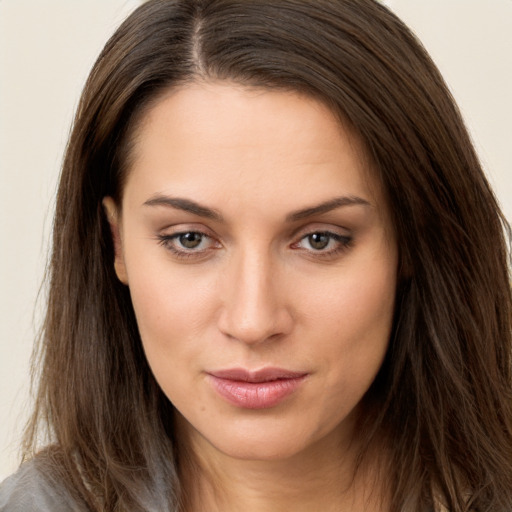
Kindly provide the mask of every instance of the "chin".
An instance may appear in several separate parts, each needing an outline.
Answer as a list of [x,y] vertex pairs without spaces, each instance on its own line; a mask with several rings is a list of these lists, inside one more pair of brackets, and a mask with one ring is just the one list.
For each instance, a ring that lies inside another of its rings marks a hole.
[[252,442],[247,442],[225,443],[228,445],[216,447],[225,455],[236,460],[268,462],[288,460],[303,453],[306,449],[307,444],[303,443],[278,442],[265,440],[260,440]]

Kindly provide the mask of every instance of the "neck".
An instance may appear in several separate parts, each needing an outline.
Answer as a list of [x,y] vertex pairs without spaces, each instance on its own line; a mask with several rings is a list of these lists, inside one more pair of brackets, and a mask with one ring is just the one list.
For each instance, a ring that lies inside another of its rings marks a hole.
[[[377,468],[365,463],[356,466],[357,448],[353,442],[340,447],[340,439],[326,438],[302,452],[286,459],[272,460],[246,460],[234,458],[219,452],[210,446],[205,446],[205,441],[194,439],[195,435],[188,435],[180,455],[180,464],[184,493],[184,512],[197,512],[207,510],[211,512],[233,512],[243,510],[247,512],[277,512],[286,511],[303,512],[320,509],[325,512],[381,512],[386,510],[384,486]],[[371,456],[364,459],[378,460]]]

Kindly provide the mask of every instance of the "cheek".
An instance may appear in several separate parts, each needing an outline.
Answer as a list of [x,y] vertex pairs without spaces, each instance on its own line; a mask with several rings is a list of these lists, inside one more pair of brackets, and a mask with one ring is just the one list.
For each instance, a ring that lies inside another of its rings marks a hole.
[[172,383],[179,378],[179,371],[186,367],[191,369],[198,368],[205,351],[204,340],[212,339],[203,335],[212,324],[215,311],[211,292],[215,287],[211,279],[194,275],[192,271],[180,269],[172,271],[168,262],[158,263],[158,261],[146,262],[141,257],[136,264],[129,267],[129,288],[140,334],[147,359],[156,378],[165,392],[173,387]]
[[396,281],[396,273],[393,266],[378,261],[367,264],[354,265],[341,270],[338,275],[331,275],[322,280],[311,281],[298,288],[295,292],[298,302],[303,304],[305,318],[311,324],[316,323],[319,329],[325,326],[331,332],[330,339],[344,340],[341,346],[345,345],[349,346],[352,342],[361,346],[364,339],[381,338],[387,339],[391,326],[394,308]]
[[142,274],[138,279],[130,279],[130,292],[141,333],[155,333],[170,329],[169,335],[181,328],[194,329],[203,322],[203,318],[198,312],[206,313],[206,306],[208,302],[208,291],[204,286],[199,287],[197,283],[184,282],[179,275],[172,276]]
[[[145,355],[154,377],[167,398],[180,409],[184,408],[189,400],[191,391],[199,384],[202,362],[205,352],[212,350],[200,345],[200,340],[205,338],[204,333],[205,318],[209,315],[207,306],[206,291],[192,287],[180,282],[179,277],[162,279],[162,277],[155,279],[151,276],[141,276],[141,280],[135,280],[130,285],[130,291]],[[201,410],[205,407],[202,396],[194,394],[195,407]],[[179,293],[177,287],[181,287]]]
[[368,272],[346,278],[341,285],[330,290],[330,301],[318,302],[315,311],[314,304],[310,304],[311,320],[316,316],[315,324],[324,328],[319,330],[316,347],[311,351],[311,358],[316,357],[318,361],[318,375],[322,375],[321,386],[322,392],[315,395],[314,400],[315,406],[326,415],[322,429],[327,429],[341,422],[356,408],[374,380],[383,362],[388,346],[393,319],[395,288],[394,274],[386,272],[367,277]]
[[374,260],[371,264],[353,265],[346,273],[340,272],[338,278],[326,280],[315,288],[311,285],[309,289],[311,293],[304,294],[297,299],[305,304],[305,319],[304,330],[315,334],[315,341],[309,348],[310,357],[320,359],[319,363],[325,371],[326,385],[338,388],[344,395],[349,394],[356,400],[365,392],[377,374],[386,353],[392,326],[395,300],[396,274],[394,265]]

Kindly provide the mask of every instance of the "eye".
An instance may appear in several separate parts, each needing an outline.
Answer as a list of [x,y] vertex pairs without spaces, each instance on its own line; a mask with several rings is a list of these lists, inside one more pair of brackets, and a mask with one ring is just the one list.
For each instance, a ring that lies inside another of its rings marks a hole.
[[313,233],[306,237],[308,243],[313,249],[318,250],[323,250],[327,248],[332,239],[332,237],[327,233]]
[[203,234],[196,232],[189,232],[183,234],[177,235],[177,240],[184,248],[189,249],[195,249],[200,246],[200,245],[203,240]]
[[157,238],[160,244],[178,258],[204,257],[211,249],[219,248],[220,244],[216,240],[204,233],[199,231],[183,231],[178,233],[157,235]]
[[348,249],[352,242],[352,237],[328,231],[315,231],[304,236],[296,243],[292,245],[292,248],[304,250],[314,254],[316,253],[320,256],[334,256],[347,249]]

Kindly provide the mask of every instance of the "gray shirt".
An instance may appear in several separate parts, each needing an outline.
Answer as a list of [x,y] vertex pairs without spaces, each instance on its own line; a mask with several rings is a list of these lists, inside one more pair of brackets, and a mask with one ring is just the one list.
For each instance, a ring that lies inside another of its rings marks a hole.
[[0,512],[66,512],[83,510],[71,497],[66,491],[51,484],[37,468],[35,462],[31,461],[22,465],[16,473],[9,477],[0,484]]
[[[49,479],[46,475],[44,467],[37,458],[23,464],[17,472],[0,483],[0,512],[86,512],[90,510],[87,506],[75,500],[63,486]],[[151,499],[147,499],[142,509],[146,512],[161,512],[163,508],[154,503]]]

